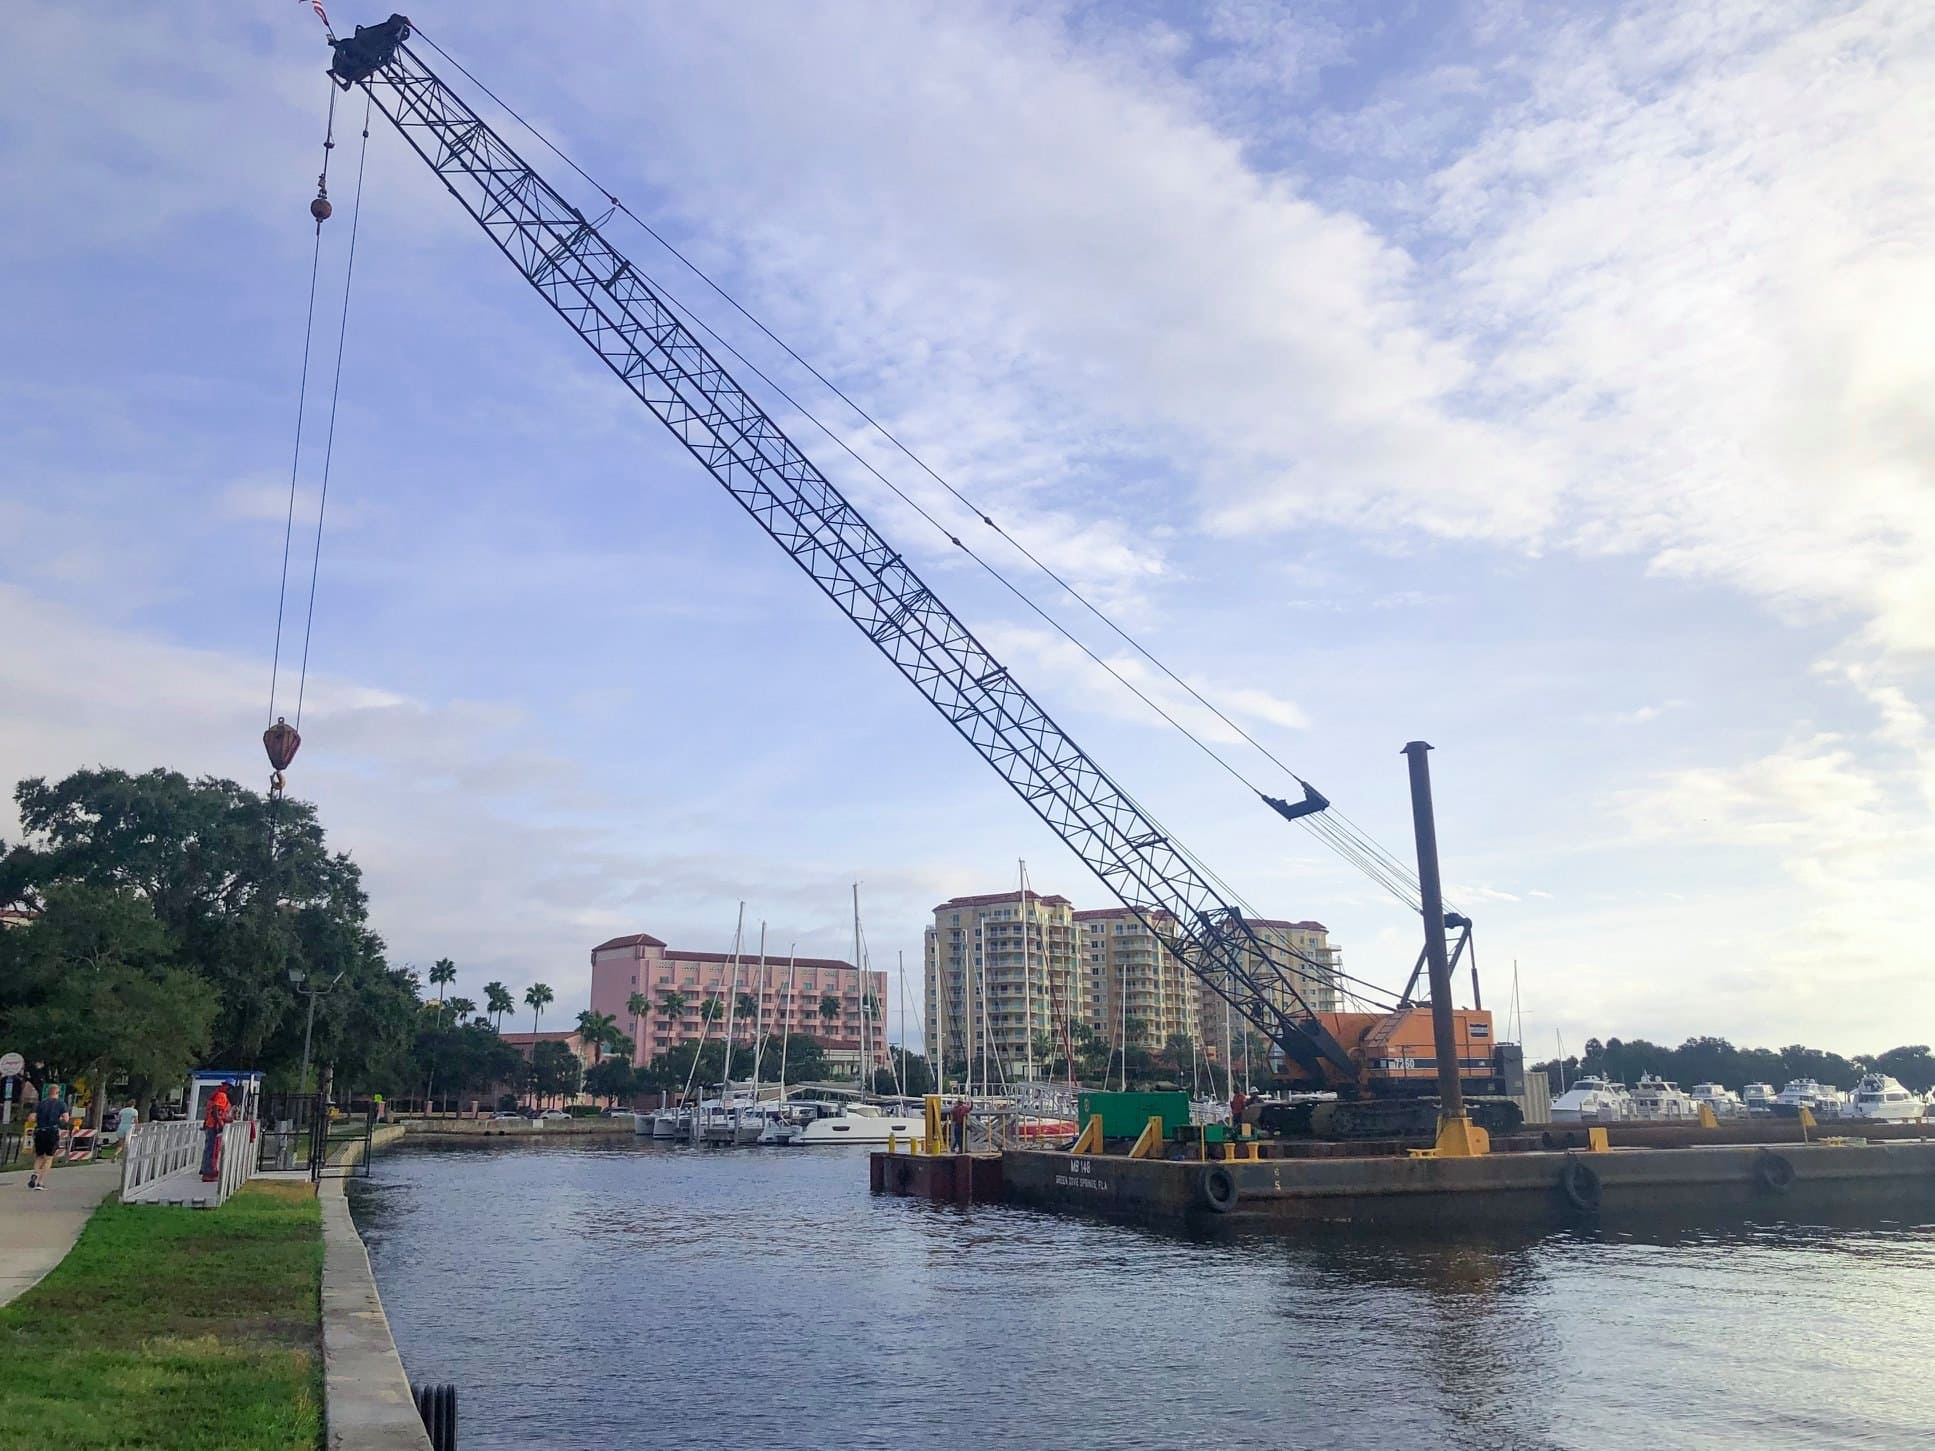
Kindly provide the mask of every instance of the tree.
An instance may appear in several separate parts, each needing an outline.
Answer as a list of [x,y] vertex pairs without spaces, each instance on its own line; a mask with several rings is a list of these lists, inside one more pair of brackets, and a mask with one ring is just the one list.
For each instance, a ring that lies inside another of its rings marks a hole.
[[583,1065],[566,1044],[555,1039],[534,1043],[532,1055],[533,1084],[540,1097],[556,1100],[577,1095],[583,1080]]
[[783,1035],[780,1045],[768,1045],[767,1054],[775,1063],[781,1060],[775,1054],[783,1053],[788,1080],[794,1082],[824,1081],[831,1075],[824,1048],[818,1040],[808,1035],[795,1033]]
[[629,996],[626,1007],[632,1021],[632,1038],[635,1044],[641,1037],[641,1020],[652,1012],[652,1001],[646,993],[634,990]]
[[463,1023],[477,1012],[477,1004],[467,997],[457,996],[449,999],[447,1005],[456,1022]]
[[826,994],[819,999],[818,1014],[824,1029],[830,1026],[841,1016],[841,1001],[836,995]]
[[759,1010],[759,1001],[751,992],[739,992],[735,999],[735,1015],[740,1023],[746,1025],[748,1033],[753,1032]]
[[367,1088],[406,1082],[417,997],[409,978],[385,962],[382,941],[369,929],[360,873],[348,856],[330,853],[313,805],[291,798],[274,803],[229,781],[155,769],[139,775],[111,769],[78,771],[54,784],[38,777],[21,782],[14,795],[27,838],[0,853],[0,903],[42,909],[56,889],[70,885],[131,893],[145,904],[166,935],[172,962],[213,990],[216,1012],[200,1057],[293,1080],[302,1052],[308,1003],[292,990],[287,972],[299,969],[315,982],[342,978],[337,988],[316,1002],[312,1057]]
[[608,1107],[613,1106],[619,1098],[629,1097],[635,1091],[635,1075],[632,1066],[624,1059],[613,1056],[594,1065],[584,1076],[584,1090],[595,1097],[604,1099]]
[[581,1040],[592,1053],[594,1065],[602,1059],[604,1051],[619,1035],[615,1016],[608,1014],[600,1014],[587,1008],[578,1015],[576,1027]]
[[445,995],[443,990],[455,981],[458,972],[454,963],[450,958],[439,958],[434,964],[427,975],[429,982],[439,990],[440,1014],[443,1006],[442,1000]]
[[922,1096],[935,1091],[930,1063],[924,1056],[908,1052],[897,1046],[889,1050],[894,1066],[890,1068],[877,1068],[872,1075],[872,1085],[874,1093],[885,1094],[895,1092],[895,1076],[898,1072],[899,1092],[911,1097]]
[[528,987],[523,996],[524,1003],[533,1009],[533,1035],[537,1034],[540,1012],[555,999],[551,987],[542,983],[535,983]]
[[670,1027],[676,1026],[685,1016],[689,1005],[688,996],[682,992],[670,989],[662,989],[659,994],[657,1016]]
[[707,995],[700,1005],[700,1017],[707,1022],[716,1021],[724,1016],[725,1012],[723,1000],[717,994]]
[[515,1000],[509,989],[501,982],[493,981],[486,984],[484,989],[487,1013],[492,1017],[492,1025],[494,1029],[501,1032],[501,1023],[503,1016],[514,1010]]
[[206,1049],[219,1005],[214,990],[197,976],[173,965],[170,937],[145,899],[131,891],[63,884],[44,893],[40,918],[30,927],[0,932],[0,1041],[19,1044],[61,1080],[85,1075],[92,1090],[91,1121],[98,1126],[114,1073],[126,1073],[136,1097],[144,1101],[152,1089],[181,1079]]

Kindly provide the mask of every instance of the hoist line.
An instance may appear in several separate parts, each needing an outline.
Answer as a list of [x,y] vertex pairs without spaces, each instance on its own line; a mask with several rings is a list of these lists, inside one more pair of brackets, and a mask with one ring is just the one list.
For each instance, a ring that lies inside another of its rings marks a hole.
[[345,276],[325,445],[325,453],[319,486],[319,499],[311,578],[305,623],[294,726],[299,730],[306,691],[306,675],[309,659],[319,572],[320,556],[333,452],[333,440],[338,410],[341,377],[360,217],[360,201],[363,185],[373,99],[366,92],[366,110],[362,131],[347,253]]
[[[280,644],[283,630],[288,568],[292,545],[293,525],[306,406],[306,387],[311,352],[320,257],[321,221],[317,220],[315,228],[302,360],[299,383],[297,415],[290,478],[272,665],[271,689],[267,719],[273,724],[279,675]],[[331,83],[322,173],[319,179],[319,189],[326,180],[329,153],[333,146],[333,122],[336,88]]]
[[[1119,626],[964,495],[660,233],[421,28],[413,25],[413,33],[481,91],[521,128],[615,207],[960,503],[1198,703],[1300,785],[1304,781],[1261,742]],[[1241,785],[1259,797],[1267,795],[1237,767],[1072,632],[878,468],[688,306],[641,269],[641,274],[678,314],[732,356],[794,410],[1042,620]],[[1367,866],[1328,835],[1317,833],[1335,852],[1414,910],[1419,908],[1415,890],[1407,892]],[[1402,873],[1406,870],[1351,821],[1347,827],[1364,845],[1361,855],[1380,857]],[[1183,855],[1220,886],[1228,886],[1186,851]],[[1236,905],[1255,911],[1239,898]]]

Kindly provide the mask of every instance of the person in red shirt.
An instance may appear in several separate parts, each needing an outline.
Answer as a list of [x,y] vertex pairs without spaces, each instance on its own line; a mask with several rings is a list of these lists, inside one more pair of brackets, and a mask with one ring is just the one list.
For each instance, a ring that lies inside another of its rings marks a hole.
[[971,1110],[968,1100],[964,1097],[959,1097],[950,1110],[953,1130],[954,1152],[961,1153],[966,1151],[966,1132],[969,1115]]
[[1240,1137],[1242,1132],[1244,1116],[1248,1106],[1248,1099],[1240,1088],[1233,1092],[1230,1101],[1230,1133],[1232,1138]]
[[203,1182],[215,1182],[220,1175],[221,1132],[232,1116],[231,1102],[228,1084],[219,1084],[210,1096],[204,1110],[203,1128],[205,1137],[201,1174]]

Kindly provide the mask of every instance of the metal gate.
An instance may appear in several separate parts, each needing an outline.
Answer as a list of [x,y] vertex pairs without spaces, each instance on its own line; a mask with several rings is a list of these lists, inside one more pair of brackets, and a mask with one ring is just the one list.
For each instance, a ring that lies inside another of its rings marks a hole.
[[376,1117],[374,1105],[332,1116],[325,1112],[321,1117],[314,1177],[366,1177],[370,1175]]
[[327,1125],[327,1106],[319,1095],[282,1093],[264,1095],[260,1103],[257,1163],[257,1172],[303,1172],[315,1177],[323,1150],[322,1137]]

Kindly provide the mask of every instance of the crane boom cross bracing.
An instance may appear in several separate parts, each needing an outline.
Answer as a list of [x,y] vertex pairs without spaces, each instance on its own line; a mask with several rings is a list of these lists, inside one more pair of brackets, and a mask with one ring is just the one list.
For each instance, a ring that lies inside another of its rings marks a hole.
[[1182,964],[1301,1064],[1342,1082],[1358,1071],[1342,1045],[1318,1022],[1277,953],[1286,952],[1320,974],[1325,966],[1263,939],[1133,800],[1064,732],[743,389],[621,253],[404,44],[411,30],[401,15],[336,42],[332,74],[345,89],[358,84],[535,289],[802,569]]

